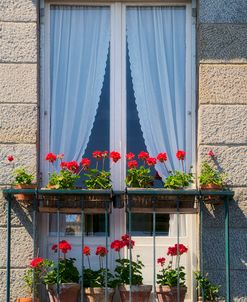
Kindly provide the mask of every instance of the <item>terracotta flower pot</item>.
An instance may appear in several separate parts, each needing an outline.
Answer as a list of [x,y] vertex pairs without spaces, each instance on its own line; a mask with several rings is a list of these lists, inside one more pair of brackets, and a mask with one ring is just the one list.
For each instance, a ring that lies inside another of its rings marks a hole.
[[60,284],[60,290],[59,297],[57,291],[57,286],[55,285],[47,285],[47,289],[50,301],[51,302],[77,302],[79,297],[80,289],[80,285],[76,283],[62,283],[64,284]]
[[[16,200],[19,201],[33,201],[34,197],[34,194],[25,194],[19,193],[21,194],[16,194],[14,195]],[[34,189],[36,188],[36,184],[18,184],[13,188],[18,189]]]
[[[201,188],[201,190],[205,190],[205,191],[209,190],[213,191],[217,190],[216,191],[222,190],[222,186],[221,186],[214,184],[209,184],[207,185],[203,185],[199,188]],[[209,196],[205,196],[204,199],[205,202],[209,202],[214,201],[214,204],[219,204],[220,202],[220,196],[216,195],[207,195]]]
[[[16,302],[33,302],[33,298],[31,297],[20,297],[22,298],[17,298]],[[35,298],[34,301],[35,302],[40,302],[40,299],[39,298]]]
[[[148,302],[150,298],[150,296],[152,289],[152,285],[137,285],[131,287],[131,294],[132,302]],[[122,302],[126,302],[130,301],[130,286],[128,285],[121,285],[120,287],[119,285],[119,289],[121,300]]]
[[[177,288],[178,287],[162,286],[158,286],[160,287],[156,287],[156,292],[158,300],[158,302],[177,302],[178,295]],[[185,296],[187,291],[187,288],[185,287],[180,287],[180,302],[182,302],[185,300]]]
[[102,301],[108,302],[112,302],[115,291],[115,289],[109,288],[107,290],[107,300],[105,301],[105,288],[84,288],[84,298],[85,302],[102,302]]
[[206,185],[202,185],[201,187],[201,190],[222,190],[222,186],[221,186],[214,184],[210,184]]

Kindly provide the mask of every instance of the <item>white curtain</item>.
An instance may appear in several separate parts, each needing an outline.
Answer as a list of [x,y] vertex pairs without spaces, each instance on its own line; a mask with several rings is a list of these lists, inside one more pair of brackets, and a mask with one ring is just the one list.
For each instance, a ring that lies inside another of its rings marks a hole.
[[74,160],[78,161],[84,153],[88,143],[97,110],[104,78],[105,71],[110,38],[110,13],[109,8],[105,7],[54,6],[51,7],[51,38],[50,42],[51,56],[50,67],[51,65],[51,108],[50,131],[50,151],[58,154],[65,153],[65,160]]
[[[178,160],[176,159],[175,154],[178,149],[185,149],[186,143],[186,135],[185,131],[186,119],[185,78],[185,54],[186,50],[185,39],[185,7],[135,7],[127,9],[127,40],[128,44],[132,77],[136,103],[143,135],[147,149],[151,156],[155,156],[160,152],[167,152],[169,161],[168,165],[169,169],[177,169],[181,168]],[[176,236],[177,232],[176,215],[170,215],[170,227],[169,236]],[[181,227],[179,235],[184,236],[186,231],[186,220],[183,214],[180,223]],[[158,163],[157,168],[160,175],[164,178],[167,173],[163,165]],[[188,168],[192,163],[187,163]]]

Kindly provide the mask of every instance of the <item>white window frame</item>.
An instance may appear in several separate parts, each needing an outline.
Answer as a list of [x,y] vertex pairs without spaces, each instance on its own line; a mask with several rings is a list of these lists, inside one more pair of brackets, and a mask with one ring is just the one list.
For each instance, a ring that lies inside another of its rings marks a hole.
[[[43,173],[43,183],[47,182],[47,172],[44,166],[44,154],[53,150],[48,150],[49,142],[49,138],[47,134],[49,129],[50,111],[50,90],[49,67],[50,47],[49,43],[50,35],[50,5],[57,5],[105,6],[111,7],[111,38],[110,61],[111,62],[110,79],[114,79],[114,81],[110,80],[110,150],[116,150],[124,154],[126,153],[126,137],[127,131],[126,122],[126,54],[126,28],[125,15],[127,6],[186,6],[186,110],[191,122],[187,119],[186,143],[187,141],[186,152],[192,154],[193,172],[196,172],[196,119],[196,39],[196,19],[192,15],[192,8],[196,8],[196,0],[172,1],[161,0],[156,2],[135,0],[137,1],[85,1],[81,0],[75,1],[63,0],[59,1],[49,1],[41,0],[41,8],[45,13],[41,16],[40,33],[41,37],[40,50],[41,75],[40,104],[40,119],[41,123],[40,130],[40,156],[41,170]],[[110,228],[112,231],[111,238],[118,238],[119,232],[124,234],[125,219],[124,210],[114,209],[112,215]],[[188,214],[187,219],[187,234],[189,245],[195,253],[198,251],[198,234],[196,217]],[[126,165],[123,159],[120,164],[113,167],[111,171],[115,190],[124,189],[124,184],[123,180],[126,173]],[[41,243],[46,240],[49,229],[47,215],[42,215],[42,222]],[[197,265],[197,258],[191,253],[190,261],[191,269],[191,294],[192,302],[195,298],[195,291],[192,290],[193,270],[195,270]],[[41,254],[45,255],[47,252],[45,245],[40,245]],[[116,231],[113,226],[120,223],[120,230]],[[118,141],[120,136],[122,139]]]

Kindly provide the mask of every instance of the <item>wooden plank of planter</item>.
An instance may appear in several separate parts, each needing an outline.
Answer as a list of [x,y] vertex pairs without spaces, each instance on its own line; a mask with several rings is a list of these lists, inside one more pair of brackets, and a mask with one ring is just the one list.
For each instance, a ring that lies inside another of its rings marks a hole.
[[[81,208],[60,208],[60,209],[53,207],[39,207],[39,212],[44,213],[56,213],[59,211],[60,213],[67,214],[81,214],[82,210]],[[85,208],[84,210],[85,214],[100,214],[105,213],[105,209],[103,208]]]

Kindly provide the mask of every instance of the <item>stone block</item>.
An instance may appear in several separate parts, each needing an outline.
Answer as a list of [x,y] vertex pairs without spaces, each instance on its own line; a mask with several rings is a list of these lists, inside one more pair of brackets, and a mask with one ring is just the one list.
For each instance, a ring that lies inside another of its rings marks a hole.
[[[233,200],[229,202],[229,221],[230,227],[235,228],[247,228],[247,188],[246,187],[242,188],[232,188],[234,195]],[[224,217],[225,209],[223,204],[212,207],[211,205],[204,206],[203,226],[207,228],[207,227],[216,228],[220,227],[223,228],[224,226]]]
[[7,103],[11,102],[16,103],[37,103],[37,64],[0,64],[0,74],[5,76],[0,77],[0,103]]
[[[204,266],[206,270],[221,269],[225,266],[225,243],[224,228],[203,228],[203,258]],[[229,230],[230,252],[230,257],[231,269],[243,270],[247,270],[247,257],[246,253],[247,247],[247,228],[235,228]],[[212,252],[216,250],[218,252]]]
[[[17,297],[25,297],[27,294],[24,287],[24,283],[22,279],[25,272],[25,270],[23,269],[13,269],[12,268],[10,277],[11,291],[11,302],[15,302]],[[0,277],[1,281],[0,292],[0,301],[2,302],[6,302],[6,271],[2,269],[0,269]]]
[[202,144],[247,144],[247,106],[243,105],[227,106],[229,105],[201,105],[199,109],[199,143]]
[[37,137],[36,138],[37,132],[37,105],[28,105],[6,104],[0,104],[0,118],[1,116],[0,125],[0,142],[5,143],[36,143]]
[[[1,164],[0,175],[0,184],[2,185],[11,184],[14,180],[12,173],[13,169],[20,167],[25,167],[31,174],[32,172],[35,177],[36,175],[36,145],[34,144],[0,144],[0,158],[3,159]],[[14,156],[15,160],[13,162],[9,163],[6,158],[10,154]]]
[[238,64],[201,64],[199,71],[199,101],[202,105],[204,103],[219,104],[247,104],[247,64],[240,65]]
[[247,4],[246,0],[200,0],[199,11],[199,22],[204,23],[247,23],[247,13],[246,15],[247,8]]
[[212,149],[215,152],[216,156],[215,164],[219,169],[224,171],[227,175],[228,181],[230,185],[235,186],[247,186],[247,163],[246,159],[247,151],[247,146],[199,146],[199,164],[204,160],[208,159],[207,152]]
[[36,24],[34,23],[20,23],[4,22],[0,22],[0,62],[37,62],[37,45]]
[[247,24],[201,24],[199,27],[199,58],[200,62],[204,63],[214,62],[212,63],[225,62],[231,62],[238,63],[247,62]]
[[0,0],[0,5],[1,9],[0,14],[0,21],[36,21],[37,19],[36,9],[37,1],[35,0],[17,0],[19,1],[13,0]]
[[[17,228],[11,228],[11,267],[25,268],[29,263],[29,262],[33,257],[33,243],[32,234],[31,234],[23,227],[19,227]],[[0,258],[0,263],[6,263],[6,247],[7,229],[5,228],[0,228],[0,239],[1,237],[0,246],[0,251],[1,249]]]

